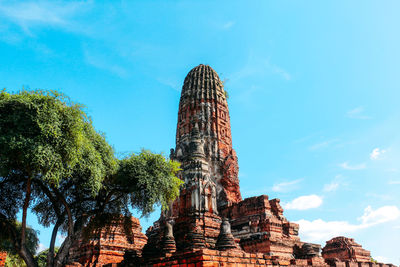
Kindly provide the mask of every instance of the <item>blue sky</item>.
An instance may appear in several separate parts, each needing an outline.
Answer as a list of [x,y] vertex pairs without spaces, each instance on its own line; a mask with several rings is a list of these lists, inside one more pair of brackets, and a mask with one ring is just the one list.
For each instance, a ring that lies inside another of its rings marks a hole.
[[[23,88],[58,89],[76,101],[86,105],[97,129],[103,132],[119,154],[145,148],[168,155],[170,148],[174,147],[179,97],[184,78],[190,69],[201,63],[210,65],[218,72],[228,91],[233,143],[239,157],[241,190],[244,197],[266,194],[273,198],[280,197],[287,219],[300,223],[300,235],[303,240],[324,244],[330,238],[339,235],[351,236],[379,260],[400,264],[398,244],[400,237],[400,123],[400,51],[399,16],[400,2],[396,1],[254,1],[244,4],[240,1],[65,1],[0,1],[0,87],[11,91]],[[39,231],[42,247],[48,246],[51,230],[40,227],[32,214],[28,222]],[[144,230],[159,216],[156,212],[148,219],[141,220]]]

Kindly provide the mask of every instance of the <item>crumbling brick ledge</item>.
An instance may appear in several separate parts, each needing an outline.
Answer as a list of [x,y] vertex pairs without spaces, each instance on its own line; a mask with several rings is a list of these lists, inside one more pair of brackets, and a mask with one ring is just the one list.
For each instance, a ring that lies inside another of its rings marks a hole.
[[300,259],[282,260],[275,256],[271,256],[261,253],[247,253],[240,250],[234,250],[222,251],[207,249],[201,249],[193,251],[175,253],[172,255],[166,255],[165,257],[153,258],[150,261],[143,258],[131,259],[126,259],[122,262],[117,264],[109,264],[104,266],[111,267],[174,267],[221,267],[225,266],[238,267],[251,267],[272,266],[276,267],[280,266],[291,267],[297,266],[334,267],[396,267],[395,265],[369,262],[353,262],[349,261],[343,262],[337,261],[329,265],[320,257],[316,257],[308,259]]

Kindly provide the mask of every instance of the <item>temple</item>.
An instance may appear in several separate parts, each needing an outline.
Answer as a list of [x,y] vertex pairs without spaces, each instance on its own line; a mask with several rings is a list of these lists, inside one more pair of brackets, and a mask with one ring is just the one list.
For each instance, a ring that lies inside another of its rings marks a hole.
[[[324,261],[320,254],[320,246],[315,244],[308,244],[301,242],[298,236],[299,225],[289,222],[283,215],[283,210],[278,199],[270,199],[265,195],[242,200],[239,186],[238,173],[239,169],[237,156],[232,144],[229,110],[223,85],[217,74],[210,66],[200,65],[190,71],[185,79],[180,98],[176,136],[176,148],[171,150],[170,158],[180,162],[182,170],[179,176],[185,183],[179,198],[171,206],[170,211],[162,215],[160,219],[146,232],[149,239],[143,251],[144,257],[151,261],[156,258],[175,253],[204,249],[223,251],[232,250],[245,253],[262,253],[261,261],[265,261],[264,254],[269,259],[280,260],[287,263],[296,256],[300,259],[313,259],[324,264]],[[172,229],[175,247],[168,251],[165,247],[165,229],[168,224],[174,225]]]
[[[114,260],[108,260],[108,266],[269,266],[325,266],[350,267],[354,264],[360,267],[388,266],[372,262],[369,253],[351,239],[343,237],[338,237],[328,241],[321,254],[321,245],[301,241],[298,235],[300,225],[288,221],[284,216],[279,199],[271,199],[266,195],[242,199],[240,191],[238,175],[239,169],[237,156],[232,144],[229,110],[223,84],[215,71],[208,65],[199,65],[190,71],[184,81],[180,99],[176,135],[176,147],[171,149],[170,158],[181,163],[181,171],[178,175],[184,182],[179,198],[174,201],[167,212],[163,212],[158,220],[146,232],[146,237],[140,235],[140,224],[135,224],[136,241],[129,241],[116,234],[119,246],[114,246],[110,240],[99,237],[104,245],[95,247],[95,252],[104,258],[98,262],[106,263],[107,255],[115,255]],[[93,246],[80,242],[71,253],[75,258],[74,266],[93,266],[94,262],[87,252],[93,250]],[[118,253],[111,252],[114,248]]]

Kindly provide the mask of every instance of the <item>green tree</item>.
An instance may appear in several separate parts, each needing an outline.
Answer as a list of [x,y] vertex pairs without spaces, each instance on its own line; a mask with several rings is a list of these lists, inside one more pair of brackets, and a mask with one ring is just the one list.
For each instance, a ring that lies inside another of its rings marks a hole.
[[[47,261],[49,250],[50,249],[48,249],[41,251],[36,257],[35,255],[35,260],[38,266],[39,267],[46,267],[47,265]],[[59,252],[58,251],[58,247],[55,247],[54,250],[55,253]]]
[[[107,222],[98,218],[107,217],[111,220],[122,214],[129,216],[129,208],[138,208],[144,216],[153,210],[153,205],[157,203],[164,208],[178,195],[181,182],[175,175],[179,168],[177,163],[167,160],[163,156],[144,151],[137,155],[133,155],[121,160],[116,159],[112,148],[106,141],[104,136],[95,131],[90,120],[85,113],[82,106],[71,102],[68,98],[56,92],[36,91],[31,92],[23,91],[17,94],[12,94],[2,91],[0,97],[0,195],[7,197],[0,202],[0,221],[10,229],[14,227],[12,223],[16,218],[16,214],[22,209],[21,232],[14,243],[15,249],[29,267],[36,266],[32,253],[28,250],[25,242],[27,210],[30,206],[44,226],[54,226],[47,256],[47,266],[61,266],[66,263],[70,246],[83,234],[83,229],[101,227]],[[54,246],[58,231],[66,232],[66,237],[58,252],[55,255]]]
[[[21,226],[22,226],[20,222],[15,222],[15,224],[11,231],[7,231],[6,225],[4,225],[0,220],[0,228],[6,231],[0,231],[0,251],[6,251],[7,253],[6,267],[14,267],[26,266],[23,259],[18,255],[15,249],[14,243],[20,234],[21,232]],[[34,255],[38,247],[39,242],[36,231],[29,227],[26,227],[26,246],[29,251]]]

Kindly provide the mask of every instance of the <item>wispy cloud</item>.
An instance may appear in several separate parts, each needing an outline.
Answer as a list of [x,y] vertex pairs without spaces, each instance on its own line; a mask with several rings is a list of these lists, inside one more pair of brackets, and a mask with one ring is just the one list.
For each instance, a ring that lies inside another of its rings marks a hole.
[[48,1],[33,1],[27,2],[9,1],[11,2],[4,1],[0,3],[0,14],[3,18],[17,25],[22,29],[24,33],[30,36],[33,36],[31,29],[38,26],[59,27],[67,29],[78,28],[73,26],[74,18],[77,14],[84,12],[91,5],[91,1],[85,2],[70,2]]
[[306,210],[310,209],[317,208],[322,205],[323,201],[322,197],[315,195],[308,195],[304,196],[301,196],[284,205],[284,208],[288,210]]
[[317,150],[329,147],[329,146],[338,141],[338,139],[329,139],[331,140],[327,140],[317,143],[314,144],[309,147],[309,150]]
[[336,181],[332,181],[331,183],[327,184],[324,185],[323,191],[326,192],[331,192],[335,191],[339,188],[340,184]]
[[303,219],[296,222],[296,223],[300,224],[300,234],[305,241],[310,242],[320,242],[325,241],[335,236],[347,235],[358,230],[367,228],[372,226],[389,222],[397,220],[400,216],[400,211],[398,207],[394,206],[384,206],[375,210],[374,210],[370,206],[366,207],[362,216],[357,219],[361,222],[358,224],[352,224],[346,221],[326,221],[319,219],[312,221],[305,220]]
[[274,73],[280,76],[284,79],[287,80],[291,80],[292,78],[290,74],[287,71],[280,67],[274,64],[272,64],[268,61],[267,60],[266,64],[272,71]]
[[260,76],[268,74],[272,74],[277,76],[287,81],[292,79],[291,74],[283,68],[271,62],[269,58],[260,59],[260,58],[253,56],[251,52],[247,60],[246,64],[239,70],[231,75],[229,79],[234,82],[234,81],[251,76],[255,75]]
[[347,184],[344,180],[342,175],[336,175],[334,179],[329,183],[324,185],[323,190],[325,192],[333,192],[337,190],[341,187],[347,185]]
[[84,59],[86,63],[100,69],[108,71],[122,78],[123,78],[127,77],[128,73],[126,69],[116,64],[106,60],[100,55],[92,52],[85,48],[84,51]]
[[371,117],[364,114],[365,112],[364,108],[360,106],[348,111],[346,114],[346,115],[348,118],[357,119],[365,120],[367,119],[371,119]]
[[297,188],[299,183],[303,180],[302,179],[293,180],[293,181],[277,183],[273,185],[272,190],[275,192],[288,192],[293,190]]
[[375,148],[370,154],[370,159],[373,160],[377,160],[381,158],[384,153],[386,153],[386,150],[378,148]]
[[181,88],[179,82],[177,81],[175,81],[169,78],[157,78],[157,81],[166,86],[175,90],[179,92],[181,92]]
[[231,28],[235,25],[235,22],[233,21],[229,21],[225,23],[224,23],[221,28],[225,30],[227,30]]
[[357,164],[353,165],[351,165],[347,162],[342,162],[344,163],[339,164],[340,167],[346,170],[361,170],[366,168],[366,164],[364,163]]
[[392,180],[387,183],[390,185],[400,185],[400,180]]

